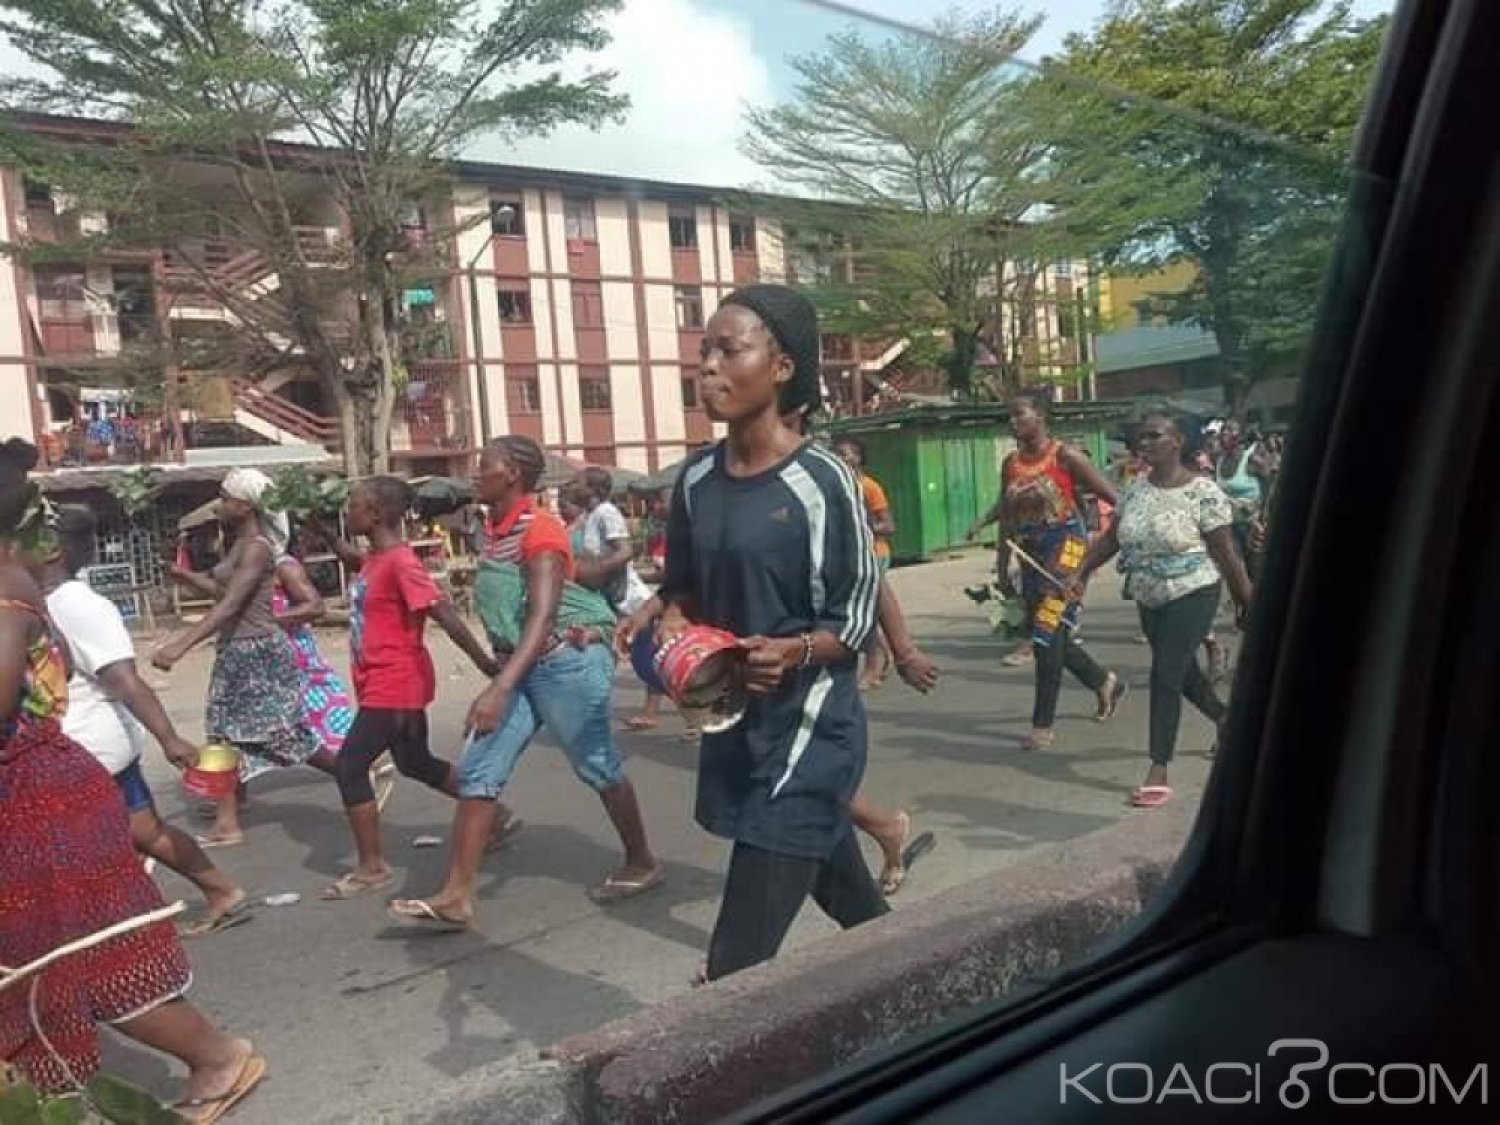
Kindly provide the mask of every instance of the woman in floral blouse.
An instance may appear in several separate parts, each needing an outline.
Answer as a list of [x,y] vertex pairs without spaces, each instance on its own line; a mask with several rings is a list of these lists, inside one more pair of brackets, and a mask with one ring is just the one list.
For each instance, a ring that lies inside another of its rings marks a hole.
[[1197,649],[1211,629],[1223,582],[1227,582],[1242,622],[1251,600],[1251,584],[1232,537],[1233,512],[1228,498],[1214,480],[1195,474],[1184,462],[1185,436],[1175,418],[1163,413],[1147,414],[1136,433],[1136,447],[1149,470],[1129,484],[1120,497],[1113,525],[1090,549],[1076,580],[1080,587],[1090,573],[1118,553],[1128,593],[1137,603],[1152,652],[1149,734],[1150,766],[1142,785],[1133,790],[1131,804],[1145,808],[1159,807],[1172,798],[1167,772],[1175,747],[1184,697],[1218,726],[1228,711],[1194,658]]

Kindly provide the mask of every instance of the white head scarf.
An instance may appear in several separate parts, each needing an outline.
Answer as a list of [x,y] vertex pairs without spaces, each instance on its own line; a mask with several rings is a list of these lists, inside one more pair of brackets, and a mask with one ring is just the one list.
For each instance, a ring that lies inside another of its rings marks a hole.
[[271,512],[265,506],[263,500],[264,494],[273,484],[271,478],[258,469],[241,467],[230,470],[220,487],[224,495],[251,504],[256,510],[276,552],[284,551],[290,539],[290,527],[288,518],[284,512]]

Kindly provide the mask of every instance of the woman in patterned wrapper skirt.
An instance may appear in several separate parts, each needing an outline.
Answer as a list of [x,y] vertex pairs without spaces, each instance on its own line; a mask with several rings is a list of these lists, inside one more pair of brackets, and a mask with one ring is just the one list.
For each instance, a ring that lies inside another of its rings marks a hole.
[[[0,845],[6,858],[0,869],[0,965],[11,971],[108,927],[163,907],[162,897],[139,863],[132,845],[123,798],[112,778],[93,756],[63,734],[59,720],[66,708],[68,668],[50,629],[40,589],[24,568],[25,552],[37,552],[52,537],[48,508],[37,485],[26,478],[38,455],[31,444],[14,439],[0,447]],[[220,1032],[183,998],[192,973],[171,921],[159,921],[65,957],[20,984],[0,992],[0,1064],[12,1067],[45,1093],[71,1092],[99,1069],[98,1026],[109,1023],[123,1035],[181,1059],[190,1068],[180,1112],[191,1122],[214,1122],[253,1090],[267,1070],[249,1042]]]

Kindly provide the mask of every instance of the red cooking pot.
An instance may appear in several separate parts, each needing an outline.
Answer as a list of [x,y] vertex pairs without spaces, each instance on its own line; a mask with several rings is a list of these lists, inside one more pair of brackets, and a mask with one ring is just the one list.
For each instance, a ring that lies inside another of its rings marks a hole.
[[744,714],[748,700],[745,684],[746,653],[739,639],[727,631],[703,625],[693,625],[686,628],[670,641],[657,648],[653,662],[660,679],[673,701],[686,710],[705,712],[701,726],[705,732],[713,733],[733,727]]
[[197,764],[184,772],[182,783],[185,790],[195,796],[210,799],[215,799],[233,794],[237,790],[239,775],[239,752],[232,746],[222,743],[210,743],[200,751]]

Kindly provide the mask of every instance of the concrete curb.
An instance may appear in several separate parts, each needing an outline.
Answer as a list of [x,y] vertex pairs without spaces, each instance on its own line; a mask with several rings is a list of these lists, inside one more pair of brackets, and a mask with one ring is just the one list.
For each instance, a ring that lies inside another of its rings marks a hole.
[[497,1067],[467,1076],[449,1098],[381,1116],[378,1121],[448,1123],[521,1121],[565,1125],[653,1125],[665,1122],[707,1122],[935,1024],[958,1011],[1005,994],[1079,958],[1101,938],[1117,931],[1137,915],[1174,865],[1197,809],[1185,802],[1148,813],[1132,814],[1098,832],[1044,850],[1006,870],[933,896],[890,916],[550,1047],[539,1061]]

